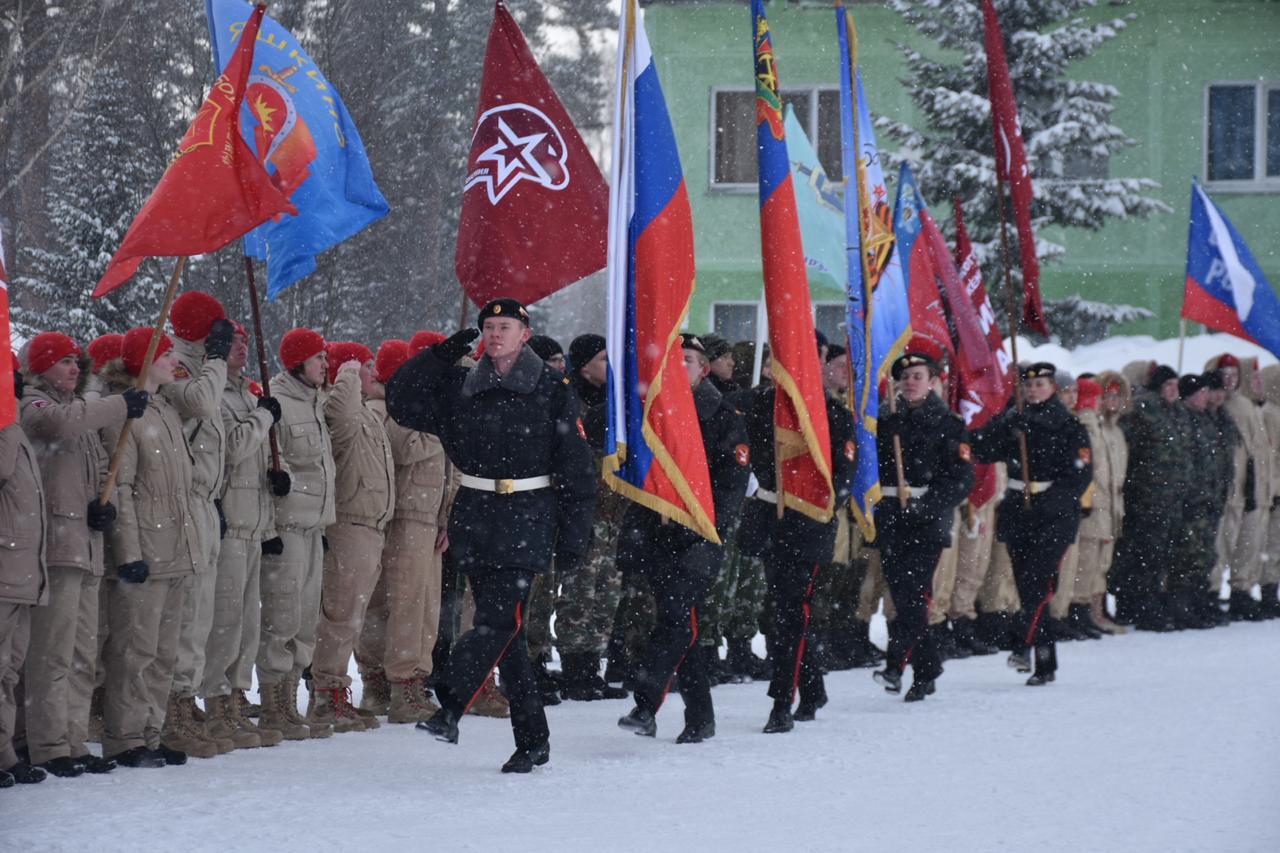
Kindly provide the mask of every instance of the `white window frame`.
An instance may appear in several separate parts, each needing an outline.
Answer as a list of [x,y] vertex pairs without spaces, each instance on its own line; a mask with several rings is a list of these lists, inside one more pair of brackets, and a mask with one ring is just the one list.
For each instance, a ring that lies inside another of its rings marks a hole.
[[[1221,192],[1260,193],[1280,193],[1280,175],[1266,176],[1267,138],[1267,97],[1269,92],[1280,91],[1280,80],[1255,79],[1251,80],[1215,80],[1204,84],[1202,108],[1202,183],[1205,188]],[[1255,93],[1254,162],[1254,178],[1237,180],[1209,180],[1209,142],[1210,92],[1212,87],[1252,87]]]
[[[708,333],[717,334],[715,322],[715,315],[717,306],[724,306],[729,307],[734,306],[749,307],[755,312],[757,324],[761,322],[763,316],[765,325],[767,331],[767,320],[761,307],[763,303],[762,299],[715,299],[708,306],[707,328]],[[730,341],[731,345],[737,341]]]
[[[833,307],[838,308],[842,311],[842,316],[845,315],[846,303],[842,301],[822,300],[812,301],[812,314],[815,327],[817,329],[817,313],[819,307]],[[838,344],[842,346],[846,346],[846,340],[828,340],[832,344]],[[843,319],[841,325],[847,322],[847,316]]]
[[[708,126],[709,134],[708,189],[715,192],[736,193],[758,192],[758,182],[717,182],[715,177],[716,173],[716,103],[718,94],[722,92],[755,92],[753,87],[727,85],[710,87],[709,96]],[[825,91],[840,91],[838,86],[819,84],[784,86],[781,91],[785,94],[793,94],[807,92],[809,96],[809,126],[805,128],[811,143],[816,147],[817,141],[819,102],[819,93]]]

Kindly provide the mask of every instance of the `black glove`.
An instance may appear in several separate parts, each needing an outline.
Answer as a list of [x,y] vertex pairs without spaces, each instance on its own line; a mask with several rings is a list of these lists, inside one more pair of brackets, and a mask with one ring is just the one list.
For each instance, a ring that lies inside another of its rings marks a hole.
[[1008,425],[1012,430],[1025,433],[1029,424],[1029,420],[1025,412],[1021,412],[1016,409],[1010,409],[1006,417],[1006,421]]
[[261,551],[264,556],[278,556],[284,553],[284,544],[281,537],[277,536],[271,539],[261,542]]
[[582,555],[570,552],[560,552],[555,555],[554,562],[554,569],[557,578],[566,578],[574,575],[581,566],[584,560]]
[[470,352],[472,348],[471,343],[480,336],[480,331],[472,327],[456,332],[445,340],[431,347],[432,354],[443,363],[451,365]]
[[890,413],[888,411],[878,418],[876,427],[877,431],[877,435],[883,435],[891,437],[902,432],[905,426],[907,419],[905,412],[899,411]]
[[263,409],[269,412],[273,419],[273,425],[279,423],[282,417],[282,410],[280,404],[274,397],[268,396],[263,396],[257,399],[257,408]]
[[24,394],[25,382],[24,377],[21,371],[15,368],[13,383],[15,399],[21,400]]
[[120,565],[117,570],[118,576],[121,581],[137,584],[145,582],[149,576],[149,566],[146,561],[140,560]]
[[127,418],[134,419],[141,418],[145,414],[149,400],[149,396],[148,392],[132,388],[128,388],[121,393],[125,400],[127,407]]
[[322,552],[327,554],[330,549],[330,545],[328,540],[326,536],[322,534]]
[[227,319],[220,319],[213,322],[209,333],[204,342],[205,353],[208,358],[225,360],[229,354],[231,349],[234,331],[234,327]]
[[277,497],[283,497],[288,495],[291,490],[291,478],[287,471],[280,470],[268,469],[267,474],[272,494]]
[[88,506],[86,517],[89,529],[99,532],[105,532],[109,530],[117,516],[117,511],[115,506],[109,502],[103,505],[98,499],[94,499]]
[[228,529],[228,525],[223,508],[221,499],[215,499],[213,502],[217,511],[218,515],[220,531],[220,539],[226,536]]

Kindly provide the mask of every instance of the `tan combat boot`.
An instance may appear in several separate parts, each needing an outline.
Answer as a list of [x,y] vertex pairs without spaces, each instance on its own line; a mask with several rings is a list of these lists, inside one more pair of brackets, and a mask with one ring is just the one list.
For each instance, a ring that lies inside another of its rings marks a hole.
[[207,738],[192,718],[191,713],[195,703],[184,701],[184,697],[170,695],[166,716],[160,735],[160,742],[164,747],[184,753],[191,757],[200,758],[211,758],[219,754],[215,742]]
[[430,719],[439,708],[428,708],[425,702],[425,694],[419,689],[422,682],[418,679],[390,681],[390,706],[387,716],[389,723],[396,724],[414,723]]
[[325,724],[332,726],[333,731],[340,734],[365,730],[365,725],[356,711],[351,705],[348,698],[348,692],[345,688],[321,689],[313,690],[306,718],[308,725]]
[[189,711],[193,726],[217,747],[219,754],[226,754],[232,752],[236,747],[234,740],[230,737],[218,736],[210,732],[208,726],[210,719],[197,703],[194,697],[184,697],[183,702],[189,705]]
[[206,698],[206,731],[216,740],[230,740],[236,749],[256,748],[263,745],[261,737],[258,733],[240,725],[240,719],[235,709],[235,698],[229,695]]
[[263,730],[248,717],[249,708],[258,707],[255,716],[260,715],[262,707],[250,705],[244,690],[234,689],[231,698],[232,708],[238,727],[248,730],[258,735],[263,747],[275,746],[281,743],[284,738],[282,733],[277,730]]
[[359,709],[377,715],[384,716],[388,714],[392,703],[392,689],[384,670],[372,668],[361,673],[363,688]]
[[499,690],[493,673],[491,672],[488,678],[482,686],[476,698],[467,712],[470,714],[489,717],[506,718],[510,716],[509,702]]
[[310,728],[299,720],[295,721],[288,711],[293,704],[285,701],[285,692],[288,688],[288,682],[260,685],[261,708],[257,726],[260,732],[278,732],[283,739],[292,740],[305,740],[311,737]]
[[1090,602],[1090,619],[1098,629],[1106,633],[1114,635],[1121,635],[1127,633],[1126,628],[1112,621],[1107,614],[1105,602],[1105,593],[1099,593],[1092,596]]
[[321,739],[331,737],[334,733],[334,729],[331,724],[310,720],[299,711],[297,704],[297,696],[300,679],[293,679],[284,683],[282,700],[285,708],[291,719],[308,727],[311,739]]
[[413,680],[414,689],[419,703],[425,708],[427,713],[432,717],[441,707],[431,699],[426,688],[426,674],[416,673]]

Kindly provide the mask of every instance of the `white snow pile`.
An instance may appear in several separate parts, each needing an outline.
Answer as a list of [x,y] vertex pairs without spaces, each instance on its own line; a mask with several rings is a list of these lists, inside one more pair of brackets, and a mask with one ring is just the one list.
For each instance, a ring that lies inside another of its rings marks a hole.
[[[1018,340],[1018,358],[1022,361],[1047,361],[1075,376],[1085,372],[1099,372],[1106,369],[1119,370],[1129,363],[1138,360],[1153,360],[1179,370],[1179,338],[1159,339],[1145,336],[1115,336],[1103,341],[1069,350],[1055,344],[1032,345],[1027,339],[1020,336]],[[1248,341],[1226,334],[1203,334],[1185,338],[1180,373],[1201,372],[1209,358],[1225,353],[1231,353],[1239,357],[1258,357],[1261,366],[1277,363],[1277,358],[1265,349]]]

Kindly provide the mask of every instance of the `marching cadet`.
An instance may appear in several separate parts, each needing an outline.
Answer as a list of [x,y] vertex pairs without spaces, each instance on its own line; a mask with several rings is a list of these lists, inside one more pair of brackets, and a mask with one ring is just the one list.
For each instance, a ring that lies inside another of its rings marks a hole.
[[275,537],[262,543],[260,639],[256,663],[262,707],[258,728],[279,731],[286,739],[331,737],[333,726],[316,721],[310,726],[297,709],[297,692],[303,671],[311,665],[319,616],[326,526],[335,522],[335,472],[332,442],[324,414],[321,392],[329,371],[324,337],[307,328],[294,328],[285,334],[278,349],[284,371],[271,379],[271,387],[283,413],[277,428],[281,454],[292,478],[290,493],[275,498]]
[[[386,542],[382,554],[382,570],[365,615],[356,654],[364,688],[360,707],[386,715],[392,724],[416,723],[428,719],[439,709],[425,694],[425,679],[431,674],[440,613],[443,550],[448,546],[443,531],[447,510],[449,466],[442,444],[436,436],[402,427],[388,416],[384,395],[373,395],[365,405],[379,415],[389,439],[395,463],[395,511],[386,533]],[[410,356],[408,343],[392,339],[379,346],[375,361],[377,383],[383,387]]]
[[[13,745],[17,707],[17,688],[28,647],[31,611],[48,602],[50,583],[44,559],[46,504],[36,453],[28,441],[19,423],[15,422],[0,431],[0,527],[3,531],[0,552],[0,790],[18,784],[36,784],[46,779],[46,772],[19,759]],[[14,393],[19,402],[23,397],[22,374],[15,370]]]
[[[1019,641],[1009,663],[1021,672],[1032,672],[1026,683],[1035,687],[1053,682],[1057,668],[1056,647],[1044,614],[1052,597],[1059,566],[1079,527],[1081,497],[1092,480],[1091,451],[1085,430],[1056,396],[1054,365],[1040,361],[1020,370],[1025,404],[1021,412],[1012,406],[988,424],[972,434],[973,450],[979,462],[1006,462],[1009,474],[1008,488],[998,513],[997,536],[1007,545],[1021,604]],[[1025,435],[1029,471],[1023,471],[1018,434]]]
[[[635,501],[626,510],[618,543],[618,563],[630,572],[647,577],[656,603],[656,620],[637,670],[634,708],[617,722],[620,727],[644,736],[656,736],[656,715],[668,692],[672,680],[679,672],[679,689],[685,704],[685,726],[676,739],[676,743],[699,743],[715,735],[715,720],[705,656],[697,653],[698,607],[707,594],[724,558],[724,544],[714,543],[684,525],[675,523]],[[746,429],[741,416],[707,378],[712,366],[698,338],[685,333],[682,337],[683,362],[693,390],[693,398],[709,470],[716,529],[722,543],[733,527],[746,492],[750,472]]]
[[[103,754],[121,766],[150,768],[186,762],[188,754],[207,758],[217,754],[217,746],[187,718],[179,725],[166,726],[178,649],[185,594],[201,557],[201,543],[191,507],[193,461],[179,413],[159,390],[174,381],[179,362],[167,335],[163,335],[144,379],[149,402],[141,419],[124,439],[119,428],[107,429],[103,443],[110,448],[123,444],[117,483],[118,516],[108,535],[114,567],[107,580],[109,635],[103,654],[106,671]],[[140,326],[125,334],[122,363],[129,377],[143,376],[143,361],[154,330]]]
[[243,326],[235,323],[232,346],[226,360],[227,380],[221,399],[226,468],[220,500],[227,527],[218,553],[212,626],[206,648],[204,678],[199,692],[205,698],[208,730],[213,737],[232,741],[238,749],[278,745],[287,734],[292,739],[304,739],[307,734],[292,730],[260,728],[248,718],[246,693],[250,689],[260,633],[262,541],[275,538],[273,497],[286,497],[292,488],[289,473],[271,468],[270,431],[283,415],[279,401],[272,397],[256,395],[252,382],[243,375],[249,352],[248,335]]
[[[808,616],[818,568],[833,555],[837,521],[820,522],[792,509],[777,517],[778,488],[774,448],[774,410],[776,387],[771,386],[754,395],[744,413],[748,431],[752,470],[760,485],[744,509],[738,543],[747,554],[763,556],[767,578],[767,609],[771,607],[770,656],[776,662],[767,694],[775,701],[763,732],[778,733],[793,730],[795,721],[813,721],[819,708],[827,702],[822,673],[807,642]],[[828,398],[826,408],[832,451],[832,479],[837,513],[850,494],[854,472],[855,443],[852,418],[848,410]],[[820,364],[825,362],[827,342],[819,332],[816,341]],[[792,705],[798,688],[801,700],[793,716]]]
[[70,337],[56,332],[43,332],[32,340],[26,356],[30,380],[21,403],[21,424],[37,453],[46,500],[48,604],[31,612],[31,638],[24,681],[27,741],[31,762],[62,778],[109,771],[114,765],[91,754],[85,744],[97,661],[100,580],[104,570],[102,532],[109,529],[117,513],[114,503],[100,504],[99,492],[105,481],[108,460],[98,430],[120,426],[127,417],[140,419],[147,407],[147,393],[130,388],[122,394],[86,402],[77,395],[80,349]]
[[594,473],[576,398],[566,379],[524,346],[530,335],[527,312],[516,300],[503,298],[486,303],[478,316],[485,352],[472,370],[455,366],[479,332],[467,328],[412,358],[391,379],[387,393],[388,414],[403,426],[439,436],[449,456],[461,471],[461,486],[449,518],[449,546],[460,571],[468,576],[475,600],[474,627],[454,643],[438,690],[442,711],[418,726],[447,742],[458,742],[458,722],[497,664],[509,698],[516,749],[502,771],[526,773],[549,760],[549,732],[523,630],[523,619],[533,577],[548,570],[554,557],[558,570],[569,576],[581,562],[590,543],[595,497]]
[[[896,617],[890,625],[890,639],[885,668],[874,675],[890,694],[900,692],[903,671],[909,662],[913,669],[913,682],[904,699],[909,702],[920,701],[935,692],[935,681],[943,671],[935,632],[929,629],[930,594],[940,556],[951,541],[954,512],[973,486],[973,474],[963,421],[929,388],[932,380],[939,375],[939,366],[932,356],[910,350],[892,363],[892,376],[900,391],[897,411],[880,415],[876,439],[882,499],[875,505],[877,537],[884,575],[896,608]],[[899,485],[895,438],[901,451],[902,479]]]

